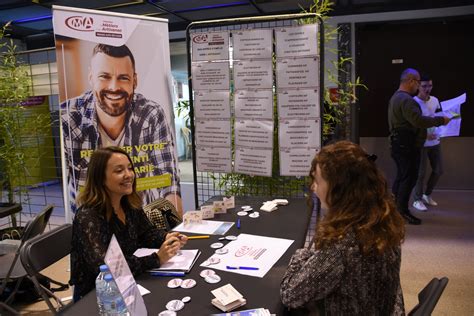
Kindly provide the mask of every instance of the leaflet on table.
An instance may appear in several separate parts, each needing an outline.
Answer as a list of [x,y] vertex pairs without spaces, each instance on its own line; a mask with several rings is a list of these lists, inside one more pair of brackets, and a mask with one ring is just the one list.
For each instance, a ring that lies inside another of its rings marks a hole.
[[279,91],[277,99],[278,107],[278,114],[280,118],[292,119],[293,118],[320,118],[320,101],[319,94],[317,89],[300,89],[298,90],[293,90]]
[[438,127],[438,132],[441,137],[460,136],[461,118],[461,106],[466,100],[466,93],[452,99],[440,102],[443,112],[439,112],[435,113],[435,116],[446,116],[453,119],[446,125]]
[[255,29],[253,30],[241,30],[232,32],[233,44],[233,59],[236,60],[245,59],[272,58],[272,29]]
[[229,62],[204,62],[196,63],[192,62],[192,84],[194,90],[230,90],[230,73]]
[[195,137],[197,146],[216,147],[231,147],[231,125],[229,120],[195,120]]
[[234,86],[236,90],[247,89],[272,89],[273,85],[273,76],[272,59],[266,59],[262,60],[243,60],[233,63]]
[[194,116],[199,119],[213,119],[217,118],[224,119],[230,119],[231,116],[230,111],[230,91],[217,91],[196,91],[194,94]]
[[192,61],[205,61],[216,60],[229,59],[229,32],[225,31],[218,32],[198,32],[190,34],[192,51]]
[[265,176],[269,177],[272,175],[272,171],[273,149],[251,148],[240,147],[235,149],[235,153],[234,172],[239,173],[255,176]]
[[274,123],[273,120],[237,120],[236,118],[234,130],[235,134],[235,146],[243,146],[257,148],[272,148],[273,146]]
[[146,307],[136,282],[120,247],[115,235],[112,235],[104,260],[108,267],[127,306],[130,315],[147,315]]
[[321,130],[320,119],[309,119],[307,120],[303,119],[295,120],[297,119],[287,120],[281,119],[279,125],[279,140],[280,148],[321,148]]
[[306,57],[308,58],[277,59],[276,66],[276,80],[278,89],[299,88],[315,88],[319,87],[319,61],[317,57]]
[[235,117],[242,119],[273,119],[273,95],[272,90],[240,90],[235,92],[234,96],[235,112]]
[[258,309],[252,309],[239,311],[235,311],[228,313],[220,313],[212,314],[210,315],[217,316],[270,316],[272,315],[268,309],[260,308],[256,308]]
[[232,173],[232,152],[230,147],[210,147],[196,146],[196,157],[197,171],[202,172],[213,172]]
[[184,226],[184,224],[182,223],[175,227],[173,231],[188,233],[202,234],[213,235],[224,235],[234,224],[234,222],[212,221],[203,219],[201,223],[195,223]]
[[[217,256],[220,258],[220,262],[212,266],[212,268],[224,271],[258,277],[262,278],[272,267],[288,249],[295,240],[284,239],[262,236],[246,234],[239,234],[237,239],[227,244],[224,248],[228,249],[228,253],[221,255],[214,254],[212,257]],[[258,270],[239,269],[236,267],[249,267],[258,268]],[[235,267],[238,269],[229,269],[226,267]]]
[[[151,272],[158,271],[180,271],[189,272],[197,259],[201,253],[198,249],[189,250],[191,249],[181,249],[178,254],[170,259],[165,263],[160,265],[160,267],[155,269],[150,270]],[[137,257],[142,257],[150,255],[157,252],[159,249],[144,248],[140,248],[135,251],[133,255]]]
[[280,176],[308,176],[311,168],[311,163],[316,154],[319,150],[319,148],[280,148]]
[[277,28],[275,29],[276,47],[276,54],[277,58],[284,57],[311,56],[318,55],[318,24],[308,24],[300,26]]

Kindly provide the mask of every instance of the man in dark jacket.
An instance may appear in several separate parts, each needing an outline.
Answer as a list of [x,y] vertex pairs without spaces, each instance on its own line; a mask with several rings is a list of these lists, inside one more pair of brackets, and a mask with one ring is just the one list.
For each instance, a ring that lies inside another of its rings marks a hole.
[[393,184],[392,191],[395,196],[397,207],[401,214],[409,224],[420,225],[422,220],[412,215],[408,208],[411,192],[416,183],[420,161],[421,149],[426,138],[426,129],[435,126],[445,125],[451,120],[447,117],[433,117],[423,116],[420,107],[413,97],[417,93],[420,83],[420,75],[418,71],[409,67],[401,73],[399,89],[394,94],[389,101],[388,116],[390,135],[391,155],[396,164],[397,172],[395,180]]

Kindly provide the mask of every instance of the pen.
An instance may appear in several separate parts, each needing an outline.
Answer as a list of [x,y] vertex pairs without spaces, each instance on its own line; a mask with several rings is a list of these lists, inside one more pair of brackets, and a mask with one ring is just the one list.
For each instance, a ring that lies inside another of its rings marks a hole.
[[166,272],[162,271],[164,272],[150,272],[150,275],[153,276],[185,276],[185,273],[183,272]]
[[240,229],[241,225],[241,223],[240,219],[237,219],[237,221],[236,225],[237,229]]
[[240,266],[236,267],[232,266],[226,266],[227,269],[232,270],[239,270],[237,269],[244,270],[259,270],[259,268],[257,267],[252,267]]
[[188,240],[193,239],[203,239],[210,238],[210,236],[208,235],[198,235],[194,236],[188,236]]

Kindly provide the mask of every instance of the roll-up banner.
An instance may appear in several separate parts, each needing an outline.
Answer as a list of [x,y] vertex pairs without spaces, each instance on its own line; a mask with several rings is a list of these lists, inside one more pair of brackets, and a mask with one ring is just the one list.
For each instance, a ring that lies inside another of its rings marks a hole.
[[118,146],[125,150],[131,157],[134,164],[137,181],[137,189],[142,195],[144,204],[148,204],[161,197],[166,197],[181,211],[180,185],[178,173],[174,124],[171,95],[171,75],[168,30],[168,20],[162,19],[58,6],[53,6],[53,19],[58,69],[59,93],[62,126],[64,187],[70,209],[75,212],[77,195],[85,184],[89,160],[94,150],[110,146]]

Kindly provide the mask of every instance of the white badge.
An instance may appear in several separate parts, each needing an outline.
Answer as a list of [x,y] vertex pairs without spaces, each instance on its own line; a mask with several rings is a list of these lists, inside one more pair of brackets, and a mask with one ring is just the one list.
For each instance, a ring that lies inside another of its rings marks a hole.
[[204,278],[207,276],[215,274],[215,271],[210,269],[204,269],[206,270],[202,270],[200,273],[200,276]]
[[180,287],[181,283],[182,283],[182,279],[176,278],[171,280],[170,280],[167,285],[169,289],[170,288],[175,288]]
[[236,214],[239,216],[246,216],[248,213],[245,211],[240,211]]
[[218,249],[214,252],[217,254],[222,255],[228,253],[228,249],[226,248],[222,248]]
[[214,275],[210,275],[205,277],[205,281],[208,283],[212,283],[211,284],[220,282],[221,278],[216,274],[212,274]]
[[191,301],[191,297],[189,296],[185,296],[187,297],[184,297],[180,300],[184,303],[187,303]]
[[180,300],[171,300],[166,304],[166,308],[171,311],[177,311],[181,310],[184,306],[184,303]]
[[210,245],[210,247],[214,249],[220,248],[224,246],[224,244],[219,242],[217,242]]
[[185,288],[186,289],[194,287],[196,285],[196,281],[193,279],[185,279],[181,284],[181,288]]

